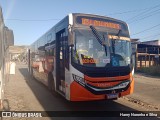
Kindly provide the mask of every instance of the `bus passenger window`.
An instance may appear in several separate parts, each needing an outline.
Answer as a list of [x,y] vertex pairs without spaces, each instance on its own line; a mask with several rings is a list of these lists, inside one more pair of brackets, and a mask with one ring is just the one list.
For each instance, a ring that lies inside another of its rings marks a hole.
[[52,56],[52,49],[50,49],[50,56]]

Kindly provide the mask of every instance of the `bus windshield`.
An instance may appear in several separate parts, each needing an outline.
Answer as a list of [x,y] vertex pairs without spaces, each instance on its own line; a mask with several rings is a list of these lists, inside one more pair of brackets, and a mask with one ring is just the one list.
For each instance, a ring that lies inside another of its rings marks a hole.
[[112,66],[128,66],[131,62],[131,45],[130,41],[118,39],[111,39],[110,42],[111,47],[110,52],[111,56]]
[[[129,41],[120,40],[116,40],[110,39],[110,47],[109,45],[105,45],[105,46],[101,44],[100,43],[97,39],[92,32],[92,30],[76,29],[75,32],[75,44],[73,48],[73,61],[78,64],[89,67],[104,67],[108,65],[111,66],[128,66],[126,65],[130,64],[130,50],[127,49],[130,49],[130,45]],[[106,32],[98,31],[100,37],[107,37],[108,33]],[[108,41],[103,41],[106,42]]]

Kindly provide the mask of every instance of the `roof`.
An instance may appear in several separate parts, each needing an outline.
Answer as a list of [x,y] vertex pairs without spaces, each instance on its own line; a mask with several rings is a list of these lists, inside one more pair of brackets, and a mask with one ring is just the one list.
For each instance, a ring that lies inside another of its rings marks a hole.
[[145,41],[141,43],[151,42],[155,42],[160,41],[160,40],[151,40],[149,41]]

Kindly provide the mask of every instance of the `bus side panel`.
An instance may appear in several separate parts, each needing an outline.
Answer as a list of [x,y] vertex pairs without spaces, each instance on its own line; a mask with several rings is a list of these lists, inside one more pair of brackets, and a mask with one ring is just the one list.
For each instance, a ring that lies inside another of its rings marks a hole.
[[[57,92],[56,85],[56,58],[55,60],[56,54],[56,33],[62,30],[63,29],[68,30],[68,17],[66,17],[63,19],[58,23],[54,26],[42,36],[31,45],[31,49],[30,54],[31,58],[29,59],[31,60],[30,63],[31,71],[30,69],[31,73],[33,69],[33,76],[38,80],[47,86],[50,84],[48,80],[48,74],[51,73],[52,73],[54,81],[54,87]],[[69,32],[67,31],[66,31],[67,33]]]

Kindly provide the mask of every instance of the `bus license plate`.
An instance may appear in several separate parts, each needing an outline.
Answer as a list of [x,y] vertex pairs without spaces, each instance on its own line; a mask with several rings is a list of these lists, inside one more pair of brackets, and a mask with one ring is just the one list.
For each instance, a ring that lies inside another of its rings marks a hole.
[[116,93],[114,94],[107,94],[107,98],[109,99],[118,98],[118,94]]

